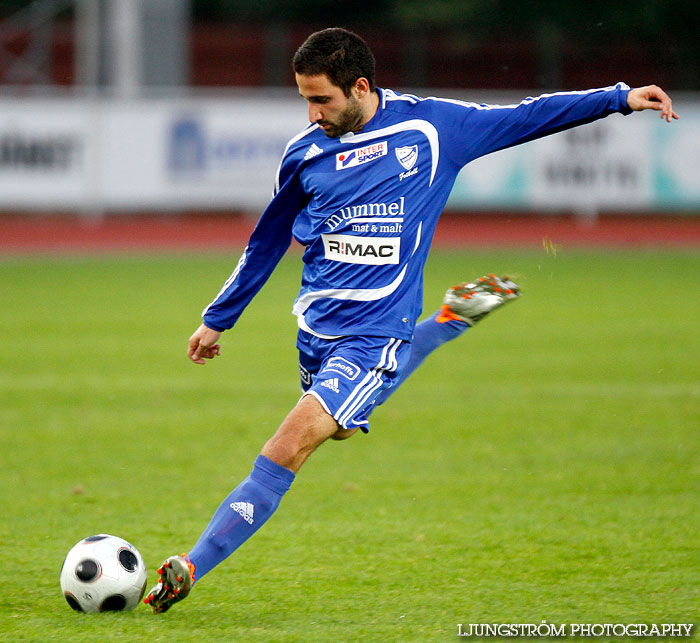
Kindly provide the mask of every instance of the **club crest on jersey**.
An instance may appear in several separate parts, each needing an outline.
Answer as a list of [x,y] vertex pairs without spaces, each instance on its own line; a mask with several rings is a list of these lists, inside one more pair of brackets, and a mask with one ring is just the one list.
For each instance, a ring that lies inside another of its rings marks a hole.
[[407,170],[411,170],[414,166],[417,160],[418,154],[418,148],[417,144],[412,146],[408,146],[396,148],[395,153],[398,160],[403,167]]
[[369,162],[374,161],[386,155],[388,151],[388,144],[386,140],[381,142],[376,143],[336,154],[336,170],[341,170],[362,165]]

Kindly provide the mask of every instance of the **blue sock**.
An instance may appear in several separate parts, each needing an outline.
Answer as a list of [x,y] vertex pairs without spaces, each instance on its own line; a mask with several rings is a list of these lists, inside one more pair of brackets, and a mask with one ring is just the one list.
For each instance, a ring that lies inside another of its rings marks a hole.
[[278,507],[282,497],[296,477],[292,471],[275,463],[263,455],[259,455],[249,476],[236,487],[222,503],[213,516],[210,522],[189,554],[189,558],[195,567],[195,576],[197,581],[230,555],[262,526]]
[[401,379],[397,385],[382,392],[377,399],[377,405],[384,403],[410,375],[426,358],[431,353],[442,345],[456,338],[465,332],[470,327],[467,323],[457,320],[442,322],[437,321],[440,311],[419,323],[415,328],[413,341],[411,347],[412,348],[408,363],[403,371]]

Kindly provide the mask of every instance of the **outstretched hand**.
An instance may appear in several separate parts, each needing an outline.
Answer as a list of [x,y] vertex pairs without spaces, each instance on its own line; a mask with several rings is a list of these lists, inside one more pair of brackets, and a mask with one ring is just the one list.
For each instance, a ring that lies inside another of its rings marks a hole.
[[205,359],[211,359],[220,354],[220,345],[217,343],[221,335],[221,332],[213,330],[202,324],[189,339],[188,356],[195,364],[205,364]]
[[660,117],[670,123],[672,119],[678,119],[678,116],[672,108],[672,102],[669,96],[659,87],[655,85],[651,85],[633,89],[628,92],[627,101],[630,108],[635,111],[639,111],[647,109],[651,109],[662,112]]

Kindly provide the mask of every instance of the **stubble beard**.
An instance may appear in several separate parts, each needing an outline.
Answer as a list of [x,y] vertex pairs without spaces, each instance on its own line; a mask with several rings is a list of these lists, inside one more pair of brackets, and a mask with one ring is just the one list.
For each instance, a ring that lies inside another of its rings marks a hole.
[[358,131],[361,127],[363,118],[362,106],[359,100],[352,95],[349,99],[346,109],[341,112],[335,122],[321,121],[321,124],[327,124],[328,126],[324,131],[325,135],[331,138],[337,138],[348,132]]

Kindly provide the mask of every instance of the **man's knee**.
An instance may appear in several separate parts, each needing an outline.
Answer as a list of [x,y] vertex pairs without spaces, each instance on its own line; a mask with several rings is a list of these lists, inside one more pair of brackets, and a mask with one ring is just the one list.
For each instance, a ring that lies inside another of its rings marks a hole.
[[357,432],[359,428],[349,429],[345,429],[339,426],[337,430],[332,436],[331,434],[331,439],[340,441],[349,438]]
[[276,432],[265,445],[261,453],[276,463],[289,469],[296,473],[308,456],[324,441],[333,435],[337,430],[336,422],[313,396],[307,395],[301,399],[297,405],[284,420]]

